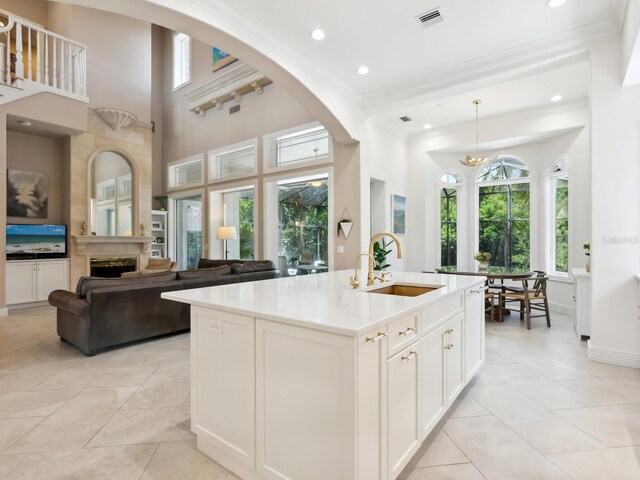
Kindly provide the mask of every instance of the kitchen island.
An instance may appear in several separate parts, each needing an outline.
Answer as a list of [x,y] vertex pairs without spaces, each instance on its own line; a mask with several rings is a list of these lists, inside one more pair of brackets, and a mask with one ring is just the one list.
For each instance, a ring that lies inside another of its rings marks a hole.
[[484,361],[484,277],[393,272],[393,281],[353,290],[349,285],[349,271],[337,272],[163,293],[162,298],[191,304],[191,424],[200,450],[246,480],[394,480]]

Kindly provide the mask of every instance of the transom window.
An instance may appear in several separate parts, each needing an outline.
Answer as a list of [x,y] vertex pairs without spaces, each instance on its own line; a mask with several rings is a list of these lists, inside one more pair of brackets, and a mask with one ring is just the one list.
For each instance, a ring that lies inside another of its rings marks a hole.
[[478,247],[479,251],[492,253],[492,265],[528,269],[530,265],[530,195],[529,170],[523,162],[515,157],[502,156],[480,169],[477,179],[478,185],[478,208],[479,216]]
[[212,181],[249,176],[257,174],[256,160],[257,141],[254,140],[209,152],[209,180]]
[[331,161],[331,138],[328,132],[322,125],[316,123],[273,134],[265,137],[265,157],[267,170],[274,170],[300,167],[304,165],[310,165],[326,163]]
[[188,35],[181,33],[175,33],[173,37],[173,89],[175,90],[190,82],[191,78],[190,77],[190,38]]
[[461,183],[460,177],[453,173],[446,173],[441,176],[440,203],[440,235],[441,257],[440,262],[441,266],[453,266],[457,264],[457,251],[458,227],[457,223],[458,211],[458,187]]
[[171,189],[181,188],[195,186],[203,184],[203,155],[197,155],[193,157],[168,164],[168,187]]
[[553,166],[551,174],[549,178],[549,217],[550,223],[548,228],[549,234],[549,271],[556,274],[567,275],[569,267],[569,180],[565,160],[560,160]]

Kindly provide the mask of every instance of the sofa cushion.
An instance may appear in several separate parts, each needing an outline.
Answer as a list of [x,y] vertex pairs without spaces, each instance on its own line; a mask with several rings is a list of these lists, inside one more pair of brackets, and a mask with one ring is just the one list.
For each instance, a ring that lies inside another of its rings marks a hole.
[[231,265],[232,271],[235,274],[239,274],[257,272],[272,270],[275,270],[275,266],[273,262],[269,260],[263,261],[248,261],[241,263],[235,263]]
[[91,277],[83,276],[78,281],[76,289],[76,294],[80,297],[86,297],[87,292],[97,288],[133,286],[161,283],[176,280],[177,276],[176,272],[171,271],[167,272],[163,272],[147,275],[129,278],[122,277],[118,278]]
[[231,265],[235,263],[242,263],[242,260],[236,259],[214,259],[200,258],[198,264],[197,269],[209,268],[213,268],[225,265]]
[[228,265],[222,265],[222,266],[211,268],[203,268],[195,270],[181,271],[177,272],[177,277],[179,280],[192,279],[200,279],[215,278],[231,274],[231,267]]
[[156,270],[165,271],[170,269],[172,263],[170,258],[149,258],[146,266],[143,271],[148,270]]

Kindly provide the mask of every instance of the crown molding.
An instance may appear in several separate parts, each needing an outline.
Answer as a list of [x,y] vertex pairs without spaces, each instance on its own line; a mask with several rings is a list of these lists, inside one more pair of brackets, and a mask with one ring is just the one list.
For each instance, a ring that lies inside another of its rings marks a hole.
[[591,42],[596,39],[620,33],[615,20],[608,18],[581,28],[555,35],[456,65],[422,75],[365,93],[363,100],[363,111],[370,115],[386,113],[438,97],[443,97],[438,92],[457,86],[470,83],[477,83],[479,79],[490,78],[495,85],[496,77],[502,76],[504,81],[532,74],[558,64],[574,62],[581,59],[586,59]]
[[[539,107],[523,109],[496,116],[486,117],[481,120],[482,127],[486,129],[497,124],[504,123],[513,123],[523,120],[531,120],[547,116],[560,114],[570,112],[583,111],[588,112],[589,108],[589,99],[585,97],[577,100],[564,102],[561,104],[544,105]],[[440,137],[472,131],[475,129],[475,120],[442,127],[427,131],[418,132],[414,132],[408,135],[408,142],[434,139]],[[587,114],[585,123],[589,120]]]

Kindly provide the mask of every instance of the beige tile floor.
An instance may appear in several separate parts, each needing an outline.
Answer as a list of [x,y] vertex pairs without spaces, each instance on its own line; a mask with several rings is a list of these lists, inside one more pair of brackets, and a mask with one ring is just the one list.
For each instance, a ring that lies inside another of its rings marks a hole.
[[[54,309],[46,307],[13,312],[0,320],[0,479],[48,479],[239,480],[196,450],[194,436],[189,429],[189,334],[184,334],[117,349],[88,358],[56,338]],[[515,318],[500,324],[487,324],[487,362],[400,476],[408,480],[447,480],[640,479],[640,374],[638,370],[592,362],[586,358],[586,344],[575,339],[570,318],[556,315],[551,329],[536,324],[528,333]]]

